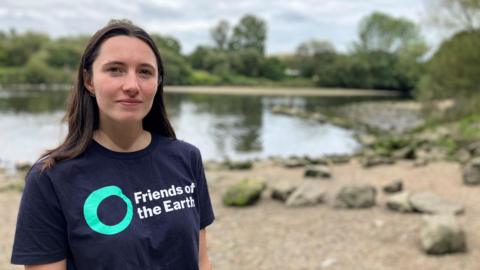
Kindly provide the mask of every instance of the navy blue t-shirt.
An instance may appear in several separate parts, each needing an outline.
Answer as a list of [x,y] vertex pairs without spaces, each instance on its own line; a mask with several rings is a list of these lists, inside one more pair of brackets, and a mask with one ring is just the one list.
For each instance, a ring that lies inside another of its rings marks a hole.
[[200,153],[196,147],[181,140],[176,140],[152,133],[151,143],[144,149],[133,152],[117,152],[109,150],[93,140],[84,153],[74,159],[61,161],[42,173],[38,162],[32,167],[27,176],[18,216],[11,260],[12,264],[45,264],[67,259],[67,270],[92,270],[145,269],[198,269],[199,231],[214,221],[214,215],[211,204]]

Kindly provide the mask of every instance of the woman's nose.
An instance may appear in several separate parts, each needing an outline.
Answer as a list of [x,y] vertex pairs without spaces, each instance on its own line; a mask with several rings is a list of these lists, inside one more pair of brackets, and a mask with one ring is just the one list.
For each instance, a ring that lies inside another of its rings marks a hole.
[[122,87],[124,91],[134,92],[138,92],[140,88],[139,81],[138,83],[138,78],[136,72],[128,72],[124,82],[123,87]]

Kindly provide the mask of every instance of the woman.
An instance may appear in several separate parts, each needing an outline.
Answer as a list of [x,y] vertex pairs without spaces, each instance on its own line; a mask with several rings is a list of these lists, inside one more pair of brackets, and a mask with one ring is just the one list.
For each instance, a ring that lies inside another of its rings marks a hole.
[[125,21],[113,21],[95,34],[90,40],[81,59],[75,86],[72,90],[67,111],[69,130],[66,139],[60,146],[43,154],[27,174],[25,187],[20,206],[16,229],[11,262],[25,265],[25,269],[43,270],[86,269],[211,269],[206,249],[206,227],[213,222],[214,218],[199,150],[190,144],[176,139],[174,131],[167,117],[163,99],[164,69],[160,55],[152,39],[144,30]]

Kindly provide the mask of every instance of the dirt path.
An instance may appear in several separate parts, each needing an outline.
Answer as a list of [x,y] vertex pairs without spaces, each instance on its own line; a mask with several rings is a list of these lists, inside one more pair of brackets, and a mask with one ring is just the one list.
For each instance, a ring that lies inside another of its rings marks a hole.
[[[270,182],[278,180],[302,181],[303,169],[285,169],[265,162],[248,171],[207,171],[211,195],[217,219],[208,229],[208,240],[209,252],[214,268],[218,270],[267,269],[290,269],[294,270],[309,269],[375,270],[398,269],[446,270],[457,269],[473,270],[480,269],[480,187],[467,187],[462,184],[459,164],[442,162],[415,169],[410,162],[401,162],[391,166],[380,166],[365,170],[354,160],[350,164],[332,166],[333,179],[322,182],[328,190],[328,198],[326,204],[304,208],[288,208],[281,203],[270,199],[267,191],[257,205],[247,208],[228,208],[221,205],[221,194],[233,181],[246,177],[256,177]],[[462,203],[465,207],[465,214],[457,218],[466,231],[468,249],[467,253],[442,256],[425,256],[420,249],[418,235],[422,223],[420,214],[402,214],[389,211],[385,208],[386,194],[378,193],[377,206],[363,210],[341,210],[331,207],[331,199],[336,190],[346,183],[369,183],[379,187],[397,179],[403,179],[405,189],[412,191],[431,191],[452,201]],[[0,192],[0,219],[2,223],[0,235],[3,239],[0,243],[0,269],[24,269],[9,265],[11,246],[20,193],[13,191]]]

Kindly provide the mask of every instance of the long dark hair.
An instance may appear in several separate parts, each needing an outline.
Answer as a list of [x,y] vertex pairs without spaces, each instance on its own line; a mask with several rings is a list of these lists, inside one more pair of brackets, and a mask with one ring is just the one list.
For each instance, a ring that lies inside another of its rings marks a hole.
[[95,98],[90,95],[84,84],[84,70],[86,70],[89,76],[92,76],[92,66],[99,53],[100,47],[105,40],[112,37],[122,35],[135,37],[143,41],[151,48],[155,55],[157,63],[158,75],[158,86],[157,91],[154,97],[152,108],[142,121],[145,130],[172,138],[176,139],[175,133],[168,119],[165,108],[163,87],[164,83],[164,69],[162,60],[159,52],[154,42],[148,33],[141,28],[126,20],[112,20],[104,27],[96,32],[90,39],[81,58],[75,83],[70,93],[67,104],[66,114],[62,121],[68,121],[68,133],[64,142],[54,149],[48,150],[41,155],[39,159],[42,163],[41,171],[50,168],[58,161],[67,159],[71,159],[83,153],[91,141],[93,136],[93,130],[98,129],[99,119],[99,110]]

